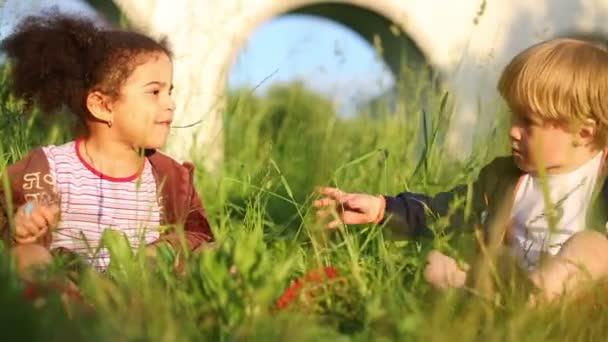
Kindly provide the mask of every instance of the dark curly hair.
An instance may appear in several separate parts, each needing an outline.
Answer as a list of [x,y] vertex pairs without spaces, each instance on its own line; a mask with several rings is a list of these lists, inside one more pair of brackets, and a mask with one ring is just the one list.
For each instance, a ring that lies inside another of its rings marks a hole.
[[11,65],[10,73],[11,91],[17,98],[25,100],[26,108],[36,105],[46,114],[53,114],[66,107],[84,121],[90,116],[86,103],[87,95],[92,91],[99,91],[114,99],[118,98],[120,88],[136,66],[143,62],[141,56],[152,53],[164,53],[171,58],[171,52],[165,40],[158,42],[141,33],[101,28],[92,21],[84,18],[52,11],[38,16],[30,16],[24,19],[8,37],[2,41],[1,47],[5,52]]

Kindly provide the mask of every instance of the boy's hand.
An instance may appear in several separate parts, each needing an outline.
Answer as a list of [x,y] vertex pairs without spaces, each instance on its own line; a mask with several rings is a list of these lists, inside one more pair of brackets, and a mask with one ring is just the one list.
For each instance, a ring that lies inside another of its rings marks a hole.
[[58,204],[51,204],[47,205],[37,202],[28,202],[17,210],[15,221],[15,239],[18,244],[27,244],[34,243],[47,232],[57,226],[59,219],[60,210]]
[[324,197],[314,202],[314,205],[317,209],[317,215],[322,218],[326,217],[331,214],[333,210],[337,210],[338,218],[328,223],[327,227],[332,229],[337,227],[341,224],[356,224],[379,223],[384,217],[385,201],[384,197],[365,194],[361,194],[345,193],[338,189],[326,187],[319,190]]
[[465,271],[461,270],[456,261],[456,260],[436,250],[432,250],[427,257],[427,264],[424,270],[424,279],[431,284],[434,288],[443,290],[450,288],[462,288],[465,284],[467,275]]

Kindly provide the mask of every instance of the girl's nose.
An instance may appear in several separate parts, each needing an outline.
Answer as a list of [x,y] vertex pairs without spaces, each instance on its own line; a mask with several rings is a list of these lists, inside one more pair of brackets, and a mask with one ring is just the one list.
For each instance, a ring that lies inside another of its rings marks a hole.
[[175,109],[176,105],[174,100],[172,96],[169,96],[164,105],[165,109],[173,112]]

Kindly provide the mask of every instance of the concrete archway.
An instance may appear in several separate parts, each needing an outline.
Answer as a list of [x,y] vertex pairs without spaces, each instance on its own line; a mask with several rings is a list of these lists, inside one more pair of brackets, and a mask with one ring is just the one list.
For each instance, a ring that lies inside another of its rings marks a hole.
[[[337,2],[328,1],[302,5],[282,13],[269,14],[267,20],[286,14],[303,14],[321,17],[343,25],[357,33],[371,45],[375,45],[375,38],[381,42],[383,51],[383,59],[394,74],[398,74],[404,61],[413,65],[426,64],[426,58],[418,46],[408,35],[403,32],[399,24],[370,8],[345,2]],[[101,0],[87,0],[85,1],[102,14],[107,20],[115,24],[119,24],[121,17],[120,9],[114,2]],[[248,34],[253,33],[254,28]]]
[[[332,1],[304,0],[112,0],[131,22],[153,35],[170,36],[175,54],[175,78],[178,124],[188,128],[176,130],[166,151],[179,158],[191,158],[201,154],[208,168],[216,168],[222,157],[222,107],[227,75],[235,57],[252,31],[262,23],[275,16],[305,8],[321,9],[325,6],[356,6],[385,18],[410,37],[427,61],[440,75],[456,101],[455,111],[446,140],[454,146],[451,156],[465,156],[472,151],[473,130],[493,122],[497,101],[496,82],[502,69],[515,54],[531,44],[569,32],[608,34],[604,24],[608,18],[608,3],[604,1],[564,0],[491,0],[437,0],[415,1],[391,0],[336,0]],[[0,3],[0,8],[8,1],[31,7],[51,0],[8,0]]]
[[[320,17],[342,25],[350,29],[359,35],[373,47],[379,43],[383,60],[394,75],[398,75],[405,62],[414,67],[420,65],[426,65],[426,58],[415,42],[406,34],[402,30],[400,26],[385,16],[366,7],[345,3],[322,2],[293,8],[286,11],[272,14],[267,17],[266,21],[285,15],[294,14],[300,14]],[[245,42],[257,27],[250,30],[245,39],[232,55],[232,57],[239,52]]]
[[[415,42],[406,34],[398,24],[369,8],[348,3],[328,2],[321,2],[287,9],[283,12],[272,13],[251,25],[243,35],[244,39],[235,44],[227,65],[231,70],[237,57],[251,37],[260,27],[276,18],[292,15],[302,15],[320,18],[341,26],[353,32],[368,43],[369,48],[379,52],[386,70],[391,73],[395,83],[391,88],[385,89],[364,103],[358,103],[361,109],[365,110],[386,112],[387,106],[394,111],[397,102],[408,102],[408,108],[403,107],[399,114],[404,113],[418,115],[418,111],[412,112],[411,110],[420,106],[421,102],[421,86],[428,90],[433,90],[437,88],[439,78],[429,70],[433,68],[427,63],[426,58]],[[422,76],[424,84],[419,84]],[[284,40],[290,40],[289,36]]]

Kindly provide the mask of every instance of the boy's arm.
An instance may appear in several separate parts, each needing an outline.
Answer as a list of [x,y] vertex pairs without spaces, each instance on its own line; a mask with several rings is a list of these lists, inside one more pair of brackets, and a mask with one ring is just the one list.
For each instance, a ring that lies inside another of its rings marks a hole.
[[[383,196],[386,202],[384,219],[382,223],[386,222],[387,225],[392,228],[408,235],[418,235],[423,233],[428,229],[427,218],[430,215],[440,217],[444,217],[448,215],[450,203],[453,203],[455,199],[459,197],[465,199],[467,194],[467,185],[460,185],[448,191],[439,193],[434,196],[408,192],[401,193],[396,196]],[[464,208],[457,208],[456,212],[452,213],[451,220],[452,223],[463,223],[464,219]],[[472,209],[471,217],[476,216]]]
[[[429,229],[427,220],[428,216],[443,217],[450,215],[450,226],[462,226],[467,225],[472,227],[472,223],[480,223],[482,214],[487,208],[487,194],[501,171],[511,171],[500,169],[506,166],[505,159],[500,158],[482,168],[476,181],[471,184],[470,193],[468,184],[460,185],[448,191],[439,193],[434,196],[408,192],[401,193],[396,196],[384,196],[386,202],[383,222],[393,230],[406,235],[417,235],[423,233]],[[456,198],[463,200],[450,213],[450,205],[456,205]],[[470,216],[465,218],[467,205],[470,209]]]

